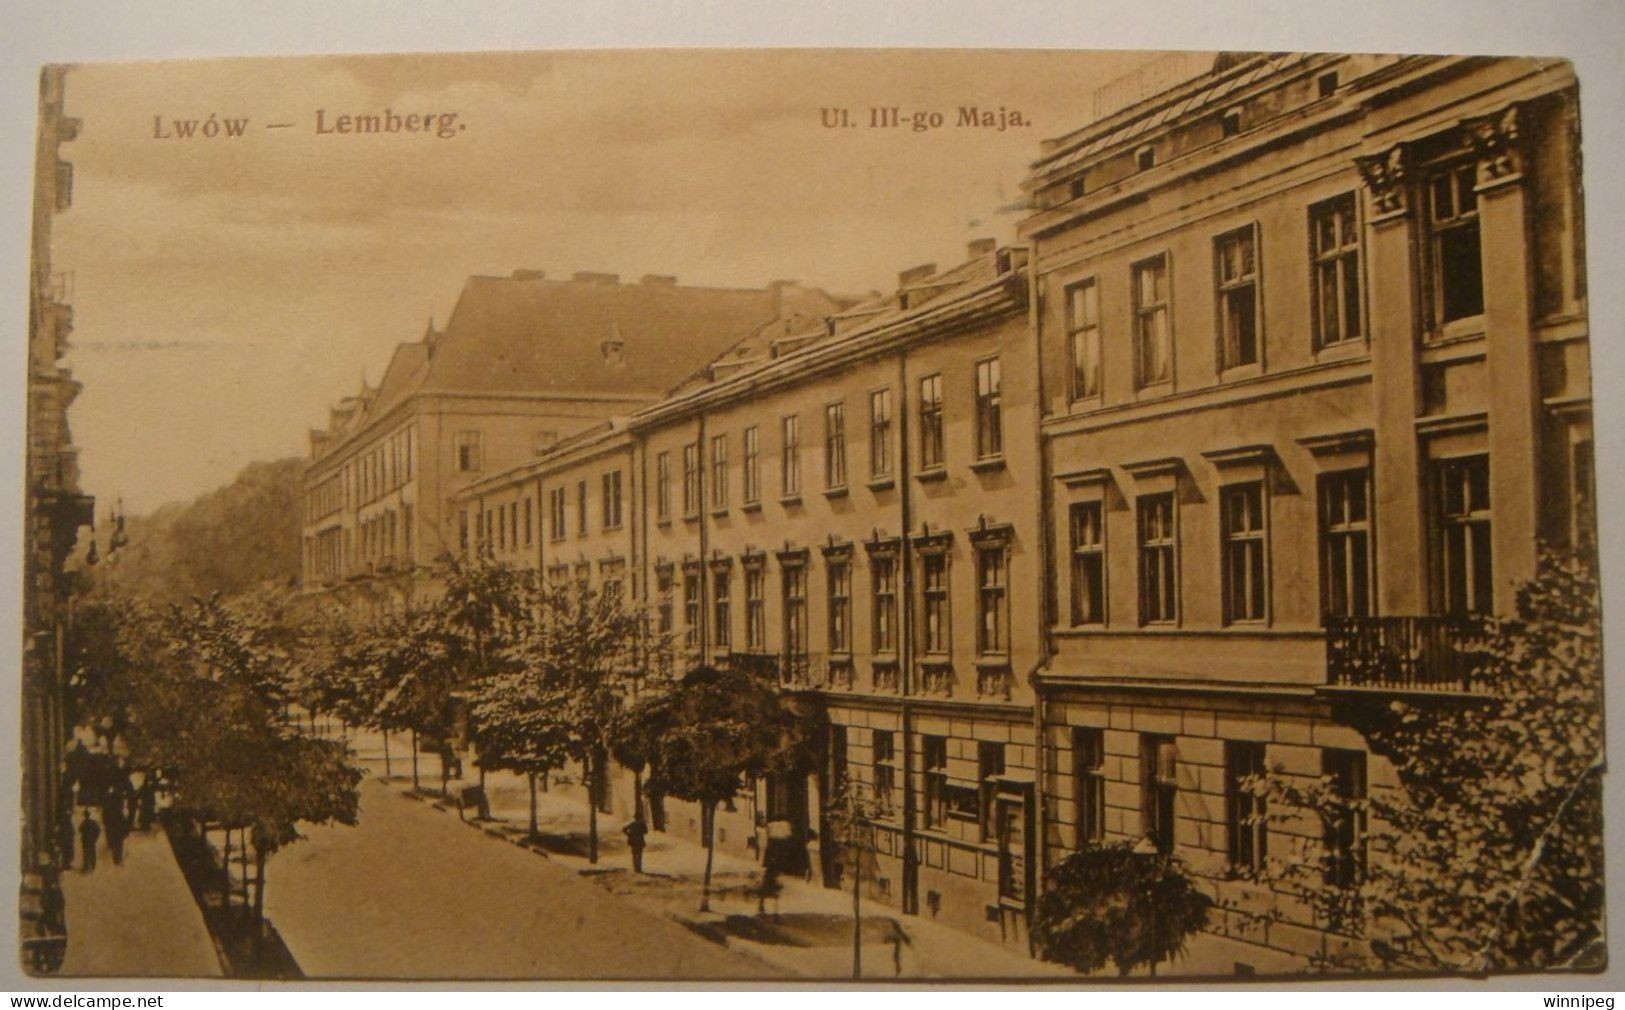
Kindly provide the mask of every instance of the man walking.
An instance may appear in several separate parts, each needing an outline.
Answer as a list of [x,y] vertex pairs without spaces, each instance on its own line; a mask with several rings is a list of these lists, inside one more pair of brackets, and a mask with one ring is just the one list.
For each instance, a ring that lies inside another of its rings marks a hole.
[[86,809],[79,830],[82,852],[82,868],[84,872],[94,871],[96,864],[96,846],[101,834],[101,825],[93,818],[90,810]]
[[636,815],[632,821],[623,828],[623,832],[627,837],[632,857],[634,872],[639,874],[643,872],[642,859],[646,841],[647,827],[643,820],[641,815]]
[[123,802],[115,801],[104,808],[104,819],[109,846],[115,865],[122,865],[124,851],[124,843],[129,831],[128,825],[123,815]]

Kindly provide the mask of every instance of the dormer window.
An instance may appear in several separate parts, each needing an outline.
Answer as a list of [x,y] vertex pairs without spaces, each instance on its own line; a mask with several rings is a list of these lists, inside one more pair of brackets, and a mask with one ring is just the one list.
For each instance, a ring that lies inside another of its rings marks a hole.
[[1154,147],[1148,145],[1138,149],[1135,154],[1137,171],[1145,171],[1154,167],[1156,163]]
[[624,365],[624,340],[618,339],[607,339],[600,342],[601,353],[606,363],[612,365]]
[[1318,97],[1324,98],[1332,95],[1338,87],[1340,77],[1336,71],[1320,74],[1317,80],[1317,91]]
[[1223,136],[1228,137],[1234,136],[1240,133],[1242,125],[1241,113],[1240,109],[1230,109],[1223,114],[1221,122]]

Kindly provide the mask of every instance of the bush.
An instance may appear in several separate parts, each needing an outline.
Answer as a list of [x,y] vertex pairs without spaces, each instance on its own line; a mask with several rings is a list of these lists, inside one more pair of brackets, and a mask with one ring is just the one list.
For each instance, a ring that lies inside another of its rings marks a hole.
[[1032,929],[1039,957],[1089,974],[1112,962],[1123,977],[1142,965],[1150,968],[1183,952],[1187,937],[1205,927],[1211,902],[1189,880],[1183,864],[1173,856],[1136,850],[1131,843],[1092,844],[1048,870],[1038,903]]

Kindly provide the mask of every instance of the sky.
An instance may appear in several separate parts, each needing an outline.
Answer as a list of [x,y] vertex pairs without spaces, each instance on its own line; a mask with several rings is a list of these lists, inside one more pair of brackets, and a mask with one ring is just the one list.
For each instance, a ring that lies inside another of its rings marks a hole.
[[[251,461],[306,453],[308,428],[324,424],[328,405],[379,377],[395,343],[419,338],[430,318],[443,326],[467,276],[537,268],[556,278],[580,271],[676,275],[682,283],[753,288],[784,278],[842,293],[890,289],[899,271],[924,262],[957,263],[972,238],[1014,239],[1023,175],[1043,141],[1088,123],[1099,88],[1130,74],[1130,85],[1181,71],[1170,58],[1135,52],[891,50],[649,50],[81,64],[68,73],[66,110],[83,121],[79,137],[61,152],[75,167],[73,206],[55,218],[54,269],[72,273],[75,329],[66,363],[85,387],[70,414],[86,492],[135,514],[221,486]],[[456,113],[454,133],[318,134],[346,115],[380,114]],[[871,106],[943,115],[940,129],[869,128]],[[955,126],[962,106],[1019,111],[1030,126],[986,129]],[[205,135],[210,118],[249,121],[239,136]],[[853,127],[823,127],[821,110],[847,108]],[[178,137],[175,120],[200,122],[191,138]]]

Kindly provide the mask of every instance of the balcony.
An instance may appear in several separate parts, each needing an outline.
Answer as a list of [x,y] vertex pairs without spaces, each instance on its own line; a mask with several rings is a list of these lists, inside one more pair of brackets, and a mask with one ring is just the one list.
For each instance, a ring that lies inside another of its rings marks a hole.
[[1378,617],[1326,617],[1326,646],[1328,685],[1333,688],[1404,692],[1483,693],[1485,688],[1480,671],[1483,664],[1480,651],[1476,648],[1477,626],[1471,618],[1438,616],[1386,616]]

